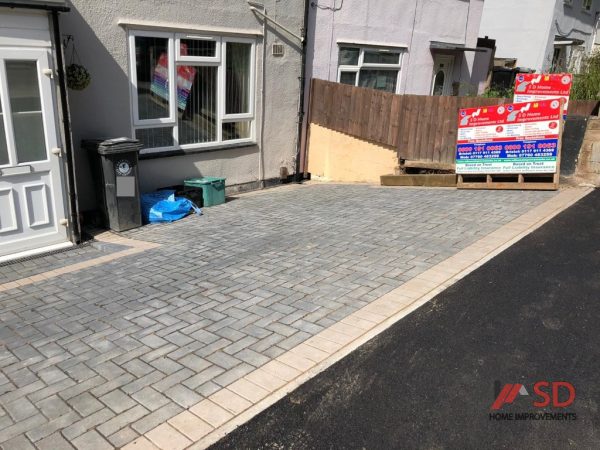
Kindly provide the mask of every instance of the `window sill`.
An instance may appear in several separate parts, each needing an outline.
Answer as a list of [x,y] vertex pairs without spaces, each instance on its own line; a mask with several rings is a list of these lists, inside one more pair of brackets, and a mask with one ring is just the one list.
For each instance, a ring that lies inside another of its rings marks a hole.
[[142,150],[139,155],[139,160],[144,160],[162,158],[180,156],[202,153],[206,153],[240,148],[257,146],[257,142],[253,141],[247,141],[243,142],[239,142],[228,144],[223,144],[209,147],[185,148],[157,151]]

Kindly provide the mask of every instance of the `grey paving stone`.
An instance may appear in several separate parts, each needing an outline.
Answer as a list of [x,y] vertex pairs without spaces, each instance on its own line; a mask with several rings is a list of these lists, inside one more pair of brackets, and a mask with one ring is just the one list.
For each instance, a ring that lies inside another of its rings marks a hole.
[[201,395],[205,397],[208,397],[214,393],[221,389],[221,386],[212,381],[209,381],[197,387],[195,390],[197,392]]
[[100,434],[93,430],[88,432],[73,440],[73,443],[77,449],[84,450],[94,449],[95,450],[112,450],[113,446],[104,439]]
[[[182,406],[212,393],[379,297],[555,195],[551,192],[471,191],[381,188],[366,186],[309,185],[277,189],[208,209],[200,220],[187,219],[163,226],[144,227],[124,233],[128,237],[164,244],[159,248],[58,277],[0,293],[0,339],[5,344],[0,353],[0,444],[25,444],[28,432],[40,444],[51,441],[60,429],[67,440],[94,441],[101,435],[116,447],[154,427],[181,411]],[[40,273],[58,265],[46,258],[35,258],[19,268],[0,268],[0,281],[19,273]],[[98,400],[118,390],[124,394],[105,405]],[[62,255],[58,266],[78,260],[75,252],[72,260]]]
[[76,383],[75,381],[69,378],[65,378],[58,382],[51,385],[47,387],[36,391],[29,395],[28,398],[34,403],[69,388],[73,387]]
[[137,358],[136,358],[122,365],[123,368],[133,375],[138,378],[143,376],[153,371],[154,369],[153,367]]
[[143,344],[155,349],[161,347],[166,344],[168,343],[168,342],[161,338],[157,336],[153,335],[149,335],[140,339],[140,340]]
[[113,411],[118,414],[131,408],[136,405],[136,402],[129,397],[129,396],[118,389],[116,389],[100,397],[99,396],[99,400],[107,406]]
[[255,369],[256,367],[252,365],[245,362],[243,362],[235,367],[217,376],[213,379],[214,383],[224,387],[228,385],[241,378]]
[[108,441],[116,448],[120,448],[133,441],[140,435],[130,427],[126,427],[108,437]]
[[36,445],[39,450],[72,450],[74,447],[58,432],[57,432],[37,442]]
[[136,406],[120,414],[105,422],[96,428],[103,436],[108,437],[126,426],[134,422],[150,412],[141,405],[136,405]]
[[74,423],[62,430],[62,434],[68,439],[71,440],[80,435],[93,428],[106,422],[114,417],[115,413],[107,407],[97,411]]
[[201,401],[203,397],[192,390],[178,384],[168,389],[164,393],[167,397],[178,404],[184,408],[188,408]]
[[103,408],[103,404],[94,397],[88,392],[84,392],[68,400],[69,405],[77,411],[81,416],[85,417]]
[[3,404],[4,409],[6,410],[13,420],[18,422],[38,413],[38,409],[25,397],[22,397],[9,403]]
[[227,370],[234,367],[240,363],[240,360],[236,358],[221,351],[217,351],[206,358],[206,359],[215,364]]
[[70,425],[80,419],[79,415],[75,411],[71,411],[52,420],[34,428],[26,433],[27,437],[32,441],[35,442],[52,434]]
[[184,367],[180,364],[167,357],[160,357],[150,362],[150,364],[156,369],[159,370],[165,374],[165,375],[169,375],[177,372]]
[[287,350],[291,349],[291,348],[295,347],[306,340],[311,337],[311,334],[303,331],[299,331],[291,336],[279,342],[277,345],[278,346]]
[[123,386],[122,389],[124,392],[130,395],[149,385],[153,384],[165,378],[165,375],[159,371],[155,370],[154,371]]
[[224,352],[230,355],[234,355],[241,350],[255,343],[258,339],[251,336],[247,336],[223,348]]
[[183,411],[183,409],[174,403],[170,403],[162,407],[138,420],[132,424],[132,428],[138,433],[143,434],[168,420]]
[[182,383],[185,386],[191,389],[194,389],[208,381],[213,379],[225,371],[226,370],[218,366],[213,365],[196,375],[189,378]]
[[46,417],[50,420],[52,420],[69,413],[71,409],[65,402],[56,395],[54,395],[40,401],[36,405]]
[[163,406],[170,401],[163,395],[150,387],[146,387],[132,394],[133,399],[144,406],[147,410],[153,411]]
[[[65,400],[67,400],[80,394],[84,392],[91,391],[95,395],[101,395],[107,383],[105,379],[99,376],[97,376],[79,383],[75,386],[71,387],[60,392],[58,395]],[[132,377],[129,374],[128,377]]]
[[0,433],[0,444],[19,435],[35,428],[45,423],[46,423],[46,419],[40,414],[36,414],[36,415],[29,417],[3,429]]
[[[23,435],[19,435],[1,444],[0,443],[0,447],[4,450],[35,450],[34,445]],[[42,446],[38,445],[40,450],[53,450],[61,447],[46,446]]]
[[163,392],[169,388],[193,376],[194,372],[186,368],[184,368],[179,371],[168,376],[157,382],[151,385],[158,391]]
[[240,360],[255,367],[259,367],[269,362],[269,358],[268,358],[261,354],[250,349],[245,349],[235,354],[235,357]]

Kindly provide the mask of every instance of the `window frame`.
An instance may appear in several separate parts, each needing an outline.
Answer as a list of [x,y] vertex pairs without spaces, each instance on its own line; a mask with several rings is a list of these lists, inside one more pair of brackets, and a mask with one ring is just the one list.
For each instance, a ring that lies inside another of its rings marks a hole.
[[[174,50],[173,43],[170,39],[170,33],[164,32],[132,31],[129,36],[130,52],[130,75],[132,110],[132,121],[134,126],[142,128],[158,127],[161,125],[176,124],[176,102],[173,102],[173,98],[176,98],[176,84],[170,81],[176,79],[176,74],[175,65],[171,63]],[[139,101],[137,79],[137,65],[135,47],[135,37],[167,38],[167,43],[169,66],[169,116],[164,118],[150,119],[139,119]]]
[[[591,13],[593,5],[593,0],[582,0],[582,4],[581,7],[583,12],[587,13]],[[590,5],[589,6],[589,7],[586,6]]]
[[[143,148],[139,154],[148,154],[182,150],[196,150],[235,146],[242,144],[256,144],[256,54],[257,42],[256,38],[205,34],[201,32],[195,33],[182,33],[174,31],[159,31],[137,30],[131,29],[128,38],[131,115],[131,133],[135,139],[137,130],[151,128],[172,128],[173,146]],[[169,82],[169,117],[157,119],[139,119],[136,54],[135,37],[151,37],[168,39],[169,81],[177,79],[177,68],[180,66],[217,67],[217,77],[216,140],[209,142],[179,144],[179,115],[177,97],[177,82]],[[241,114],[225,114],[226,88],[226,42],[237,42],[250,44],[249,112]],[[180,51],[180,44],[182,39],[212,40],[216,42],[215,57],[181,56]],[[250,122],[250,136],[246,138],[223,140],[223,124],[231,122]]]
[[[360,79],[360,73],[361,69],[368,69],[397,71],[397,76],[395,94],[400,92],[401,71],[403,58],[406,51],[406,49],[395,47],[369,46],[361,45],[356,45],[349,43],[338,43],[338,60],[337,83],[341,82],[341,73],[355,73],[355,82],[354,86],[357,87]],[[399,55],[398,64],[364,63],[364,58],[365,52],[372,52],[383,51],[387,53],[398,53]],[[359,49],[358,61],[357,65],[339,65],[339,51],[343,48],[348,48]]]
[[[176,51],[175,58],[175,63],[213,63],[216,65],[221,63],[221,38],[214,36],[208,36],[180,33],[175,33],[175,47]],[[181,48],[180,46],[181,40],[189,40],[208,41],[215,42],[215,57],[201,57],[197,56],[181,55]],[[210,64],[201,64],[204,65],[212,65]]]

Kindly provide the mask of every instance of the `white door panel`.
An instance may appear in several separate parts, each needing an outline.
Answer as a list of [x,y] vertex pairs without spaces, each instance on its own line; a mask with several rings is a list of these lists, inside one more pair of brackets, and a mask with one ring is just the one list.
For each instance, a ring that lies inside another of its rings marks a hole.
[[431,90],[430,95],[452,95],[453,70],[454,56],[450,55],[442,55],[444,54],[434,56],[434,66]]
[[66,217],[60,157],[51,151],[58,146],[53,95],[53,81],[45,72],[49,67],[49,52],[45,49],[0,49],[0,256],[65,242],[67,238],[67,228],[59,224],[61,219]]
[[0,234],[5,235],[18,230],[18,222],[17,217],[18,215],[16,210],[14,190],[10,187],[6,188],[0,190]]

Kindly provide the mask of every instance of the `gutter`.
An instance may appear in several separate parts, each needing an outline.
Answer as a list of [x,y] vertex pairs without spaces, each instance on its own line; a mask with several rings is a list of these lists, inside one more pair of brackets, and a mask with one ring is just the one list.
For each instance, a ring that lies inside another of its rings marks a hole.
[[62,118],[67,171],[66,176],[70,218],[69,223],[72,226],[71,237],[75,244],[81,243],[81,228],[75,181],[75,172],[73,154],[73,146],[70,123],[67,95],[67,87],[64,69],[64,63],[62,42],[60,33],[58,16],[59,10],[56,9],[51,12],[55,45],[56,67],[58,78]]
[[16,8],[21,9],[31,9],[44,10],[54,12],[70,12],[70,7],[65,5],[61,5],[41,4],[14,2],[0,1],[0,7]]
[[306,74],[307,46],[308,36],[308,24],[310,4],[310,0],[305,0],[304,5],[305,5],[303,31],[302,41],[301,39],[302,47],[301,72],[300,79],[300,93],[298,113],[298,120],[297,143],[296,155],[294,180],[296,183],[300,183],[304,176],[304,168],[301,168],[301,154],[306,160],[306,148],[302,146],[303,137],[305,110],[304,112],[305,104]]

